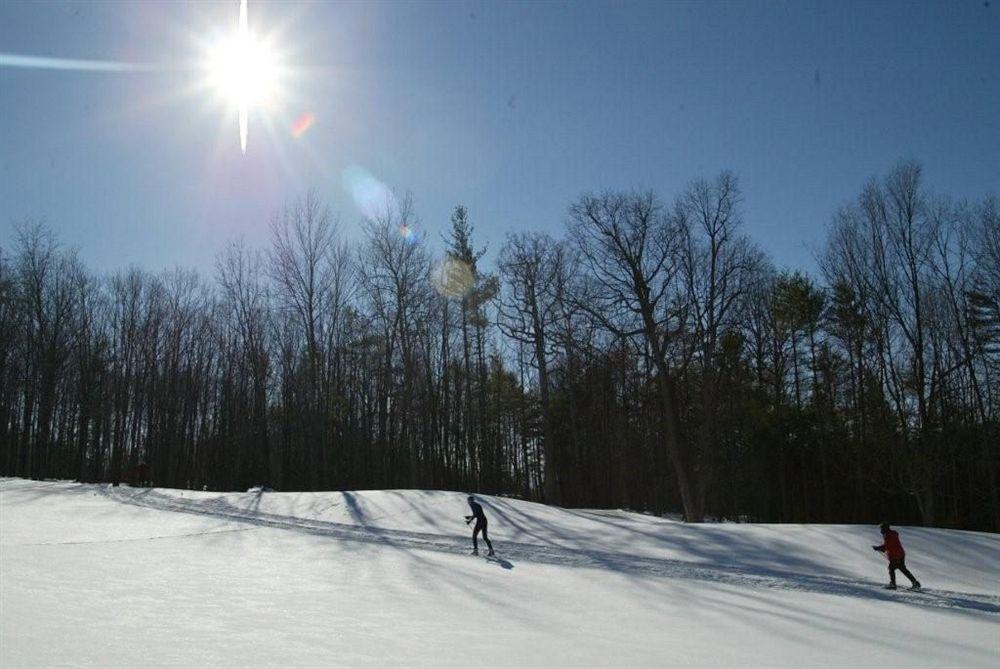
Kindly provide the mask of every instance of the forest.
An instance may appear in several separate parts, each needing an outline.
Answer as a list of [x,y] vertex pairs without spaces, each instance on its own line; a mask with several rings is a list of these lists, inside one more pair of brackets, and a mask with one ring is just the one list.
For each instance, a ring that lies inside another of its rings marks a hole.
[[218,255],[211,278],[183,268],[157,274],[133,267],[106,274],[93,272],[41,222],[17,220],[0,255],[0,475],[130,483],[144,461],[156,486],[222,491],[264,486],[277,490],[425,488],[501,494],[559,505],[678,513],[687,521],[875,523],[879,520],[1000,532],[1000,200],[992,193],[970,203],[933,192],[917,163],[904,161],[862,186],[829,220],[813,273],[775,266],[762,246],[743,232],[744,206],[736,174],[695,179],[667,195],[649,191],[593,191],[568,204],[560,238],[529,231],[509,234],[490,265],[475,233],[475,213],[457,205],[441,249],[413,232],[421,227],[412,196],[401,196],[361,223],[363,235],[344,235],[344,221],[315,192],[301,195],[273,214],[267,249],[234,241]]

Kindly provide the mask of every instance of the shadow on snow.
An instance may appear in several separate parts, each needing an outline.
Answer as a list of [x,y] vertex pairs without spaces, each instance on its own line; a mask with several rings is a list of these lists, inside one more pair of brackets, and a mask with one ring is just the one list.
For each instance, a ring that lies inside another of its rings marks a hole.
[[[489,558],[490,562],[510,571],[514,565],[506,557],[536,563],[568,567],[601,569],[629,575],[686,579],[729,585],[864,598],[971,613],[1000,614],[1000,597],[988,595],[935,590],[888,592],[880,584],[835,576],[818,576],[758,566],[752,572],[726,565],[693,563],[677,560],[635,556],[627,554],[512,542],[501,542],[504,557]],[[367,516],[351,493],[343,493],[351,516],[361,524],[355,525],[258,512],[259,499],[252,500],[249,509],[238,508],[222,498],[202,500],[177,498],[148,489],[115,488],[107,486],[99,489],[102,494],[116,501],[158,510],[196,514],[267,527],[292,530],[343,540],[387,545],[396,548],[462,555],[468,555],[468,538],[463,537],[379,528],[364,524]]]

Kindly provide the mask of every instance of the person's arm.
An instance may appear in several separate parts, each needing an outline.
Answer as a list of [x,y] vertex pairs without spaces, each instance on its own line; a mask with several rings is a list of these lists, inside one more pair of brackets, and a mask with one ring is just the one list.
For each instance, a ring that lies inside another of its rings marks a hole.
[[880,545],[874,545],[872,546],[873,550],[884,553],[886,549],[885,543],[884,543]]
[[467,525],[471,522],[474,517],[475,516],[468,515],[466,516],[465,517],[466,523]]

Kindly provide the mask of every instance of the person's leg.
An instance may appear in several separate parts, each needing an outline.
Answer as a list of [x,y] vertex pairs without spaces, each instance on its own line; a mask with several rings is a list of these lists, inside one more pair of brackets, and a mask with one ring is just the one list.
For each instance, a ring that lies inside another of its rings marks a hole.
[[888,566],[890,581],[889,586],[894,588],[896,586],[895,571],[897,567],[897,563],[894,561],[890,561]]
[[478,552],[478,548],[477,537],[482,528],[478,522],[477,523],[474,528],[473,535],[473,544],[474,552]]
[[898,561],[898,567],[901,573],[905,576],[911,581],[911,585],[919,587],[919,582],[912,574],[905,565],[905,558]]
[[487,526],[485,523],[482,528],[483,532],[483,536],[488,548],[489,553],[493,554],[493,548],[489,538],[488,539]]

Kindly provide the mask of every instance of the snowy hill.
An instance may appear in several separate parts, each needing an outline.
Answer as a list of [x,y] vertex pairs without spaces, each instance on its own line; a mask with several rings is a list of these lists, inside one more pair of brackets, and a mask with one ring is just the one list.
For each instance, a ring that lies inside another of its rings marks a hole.
[[880,539],[876,528],[866,526],[692,525],[621,511],[566,510],[515,500],[481,496],[500,560],[471,557],[464,493],[404,490],[313,493],[213,493],[2,479],[0,483],[0,666],[261,666],[616,666],[713,665],[997,666],[1000,661],[1000,535],[899,527],[909,566],[928,590],[885,592],[885,560],[869,548]]

